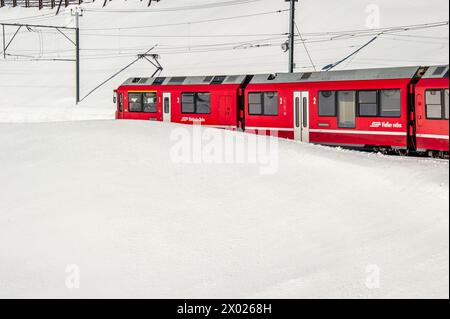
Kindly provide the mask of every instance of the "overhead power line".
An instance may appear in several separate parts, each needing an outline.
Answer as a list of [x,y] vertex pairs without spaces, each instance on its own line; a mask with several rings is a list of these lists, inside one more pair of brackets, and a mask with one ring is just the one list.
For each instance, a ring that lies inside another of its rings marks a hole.
[[169,12],[184,11],[204,9],[210,9],[226,7],[247,4],[264,1],[265,0],[233,0],[221,2],[196,5],[185,6],[162,8],[140,9],[118,9],[98,8],[86,9],[87,12],[110,13],[154,13]]
[[248,18],[252,17],[283,13],[290,10],[277,10],[275,11],[271,11],[263,12],[252,14],[232,16],[228,17],[212,19],[199,20],[183,22],[170,23],[166,24],[159,24],[143,26],[127,27],[102,28],[85,28],[82,30],[89,31],[96,31],[119,30],[136,30],[150,28],[166,27],[173,26],[188,25],[215,22],[231,20]]

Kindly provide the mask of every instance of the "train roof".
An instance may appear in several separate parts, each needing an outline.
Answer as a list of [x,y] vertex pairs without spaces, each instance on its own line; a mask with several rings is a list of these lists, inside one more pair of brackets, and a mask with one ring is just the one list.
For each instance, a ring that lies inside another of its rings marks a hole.
[[217,76],[189,76],[167,77],[145,78],[131,78],[125,81],[122,85],[147,85],[145,86],[152,85],[207,85],[214,84],[218,85],[223,84],[234,84],[238,85],[242,84],[245,80],[247,76],[245,75],[221,75]]
[[418,65],[413,67],[380,68],[378,69],[361,69],[353,70],[333,71],[315,72],[293,73],[263,74],[255,75],[250,83],[255,84],[283,83],[316,82],[348,81],[359,80],[376,80],[399,79],[413,79],[421,68]]
[[[440,65],[426,68],[418,66],[386,68],[362,69],[334,71],[291,73],[262,74],[253,75],[249,84],[266,84],[322,82],[344,81],[371,80],[410,79],[419,77],[427,79],[438,78],[449,78],[449,65]],[[136,77],[127,79],[122,85],[144,86],[153,85],[188,85],[233,84],[240,85],[246,81],[248,75],[220,75],[218,76],[187,76],[165,77],[144,77],[140,78]]]
[[449,65],[441,65],[439,66],[433,66],[428,68],[428,69],[422,78],[426,79],[445,78],[449,78]]

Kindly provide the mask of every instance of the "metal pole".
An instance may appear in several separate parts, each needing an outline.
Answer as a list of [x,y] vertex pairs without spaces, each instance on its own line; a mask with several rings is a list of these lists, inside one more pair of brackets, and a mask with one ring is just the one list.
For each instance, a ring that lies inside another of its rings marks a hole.
[[2,25],[3,37],[3,56],[5,60],[6,58],[6,44],[5,29],[5,25]]
[[296,0],[290,0],[290,28],[289,49],[289,73],[293,73],[295,68],[294,53],[294,45],[295,19],[295,4]]
[[71,12],[75,15],[75,20],[76,24],[75,33],[76,55],[76,103],[77,105],[80,101],[80,28],[79,21],[80,13],[82,12],[80,8],[77,8]]

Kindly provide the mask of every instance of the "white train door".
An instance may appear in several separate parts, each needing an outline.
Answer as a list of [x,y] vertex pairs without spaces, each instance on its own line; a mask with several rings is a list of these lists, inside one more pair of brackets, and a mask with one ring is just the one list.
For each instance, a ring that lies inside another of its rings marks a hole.
[[309,142],[309,92],[294,92],[294,104],[293,102],[294,108],[294,139],[300,141],[307,143]]
[[171,93],[163,93],[163,121],[166,122],[171,122]]

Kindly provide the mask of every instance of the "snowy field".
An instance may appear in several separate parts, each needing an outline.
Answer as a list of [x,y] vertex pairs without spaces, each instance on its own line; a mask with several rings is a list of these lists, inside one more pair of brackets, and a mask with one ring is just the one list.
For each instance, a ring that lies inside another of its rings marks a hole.
[[[258,164],[186,164],[173,162],[173,132],[181,128],[160,123],[94,121],[90,122],[56,123],[23,125],[11,124],[0,126],[1,163],[0,178],[0,297],[147,297],[194,298],[217,297],[240,298],[389,297],[449,297],[449,178],[447,161],[392,157],[346,151],[283,141],[274,150],[278,156],[278,171],[263,175]],[[68,289],[65,284],[67,265],[78,265],[80,274],[80,289]],[[241,134],[208,129],[210,135],[220,138],[225,134],[236,137],[236,149],[243,142]]]
[[[43,60],[74,57],[71,44],[55,32],[23,31],[8,51],[10,56],[0,62],[0,298],[23,297],[227,298],[348,298],[449,297],[449,161],[393,157],[323,147],[261,137],[256,141],[268,144],[269,154],[251,154],[261,161],[245,163],[211,163],[177,160],[177,134],[192,137],[199,133],[192,128],[160,123],[113,121],[112,90],[129,76],[150,76],[154,68],[142,60],[76,106],[74,102],[74,63]],[[100,2],[83,5],[86,10],[81,20],[82,95],[133,60],[137,54],[155,46],[166,75],[230,74],[280,72],[287,70],[287,56],[280,48],[288,28],[287,12],[273,13],[288,8],[284,1],[264,0],[205,9],[173,10],[177,7],[223,2],[208,0],[164,0],[156,6],[158,13],[148,13],[145,1],[113,1],[102,11]],[[313,41],[317,32],[367,29],[367,6],[374,3],[380,7],[380,28],[448,20],[448,1],[328,0],[303,0],[298,11],[299,28]],[[448,64],[448,26],[383,36],[339,69],[405,65]],[[338,61],[371,38],[350,36],[331,41],[312,42],[308,47],[317,68]],[[74,26],[68,9],[56,18],[47,10],[1,8],[0,22]],[[248,150],[253,139],[246,134],[203,129],[204,138],[234,141],[231,151]],[[297,46],[297,71],[313,70],[302,45]],[[220,143],[215,152],[226,154],[230,149]],[[192,143],[185,151],[194,156],[198,150]]]

